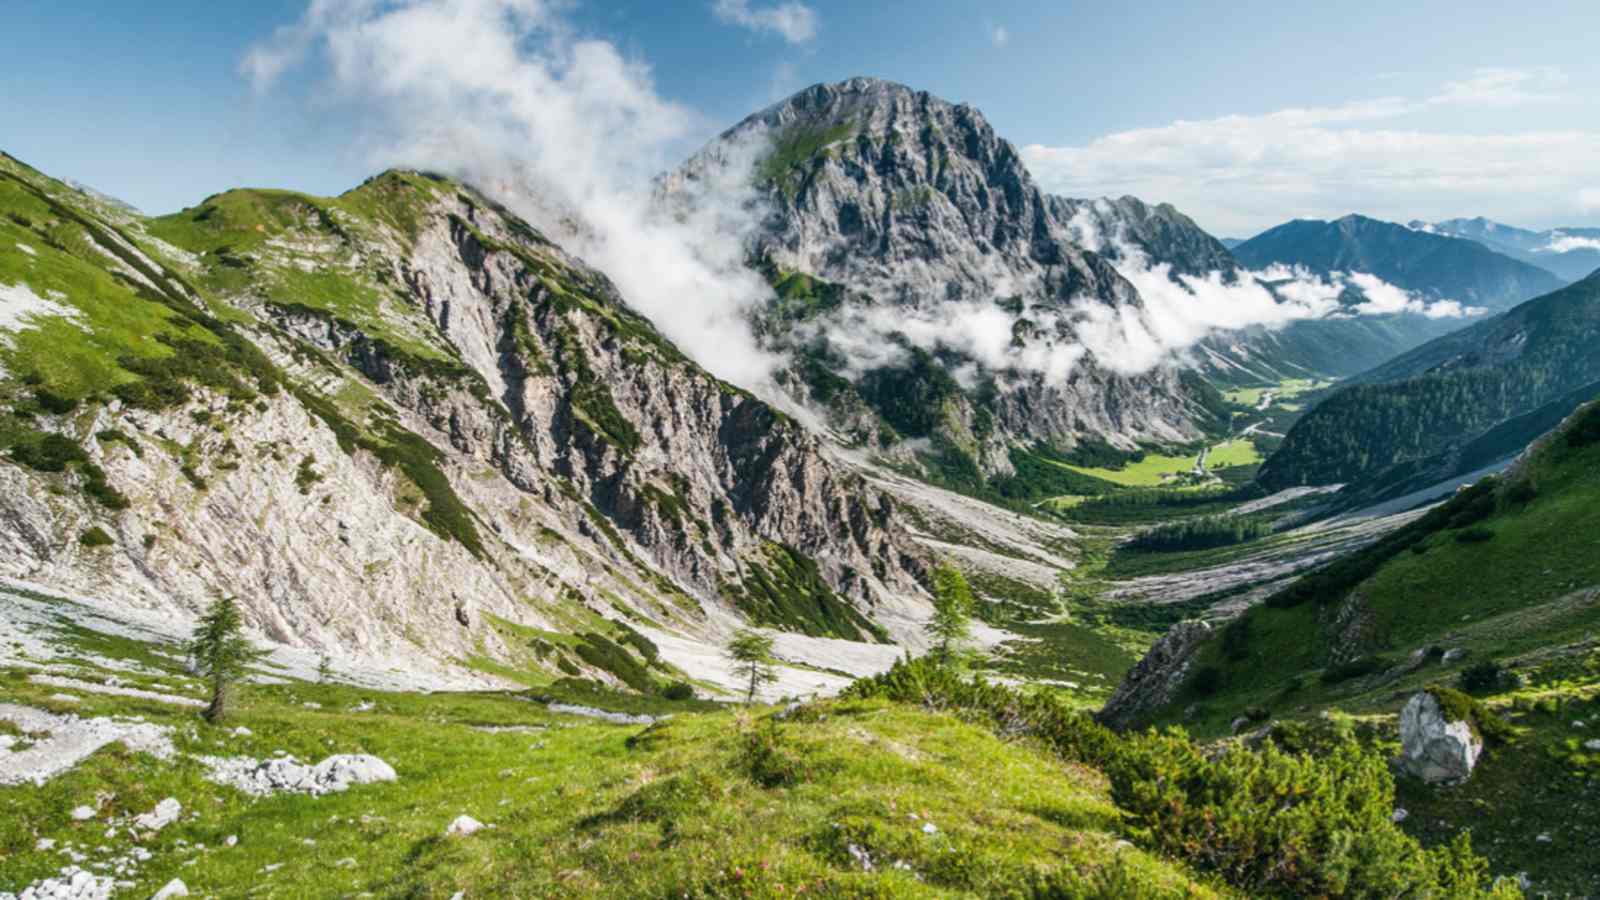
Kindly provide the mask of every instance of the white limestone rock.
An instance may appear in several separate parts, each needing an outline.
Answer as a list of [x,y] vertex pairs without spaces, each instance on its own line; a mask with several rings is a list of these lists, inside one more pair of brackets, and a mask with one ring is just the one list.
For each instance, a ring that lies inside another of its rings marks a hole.
[[1469,778],[1483,749],[1483,743],[1469,721],[1449,721],[1433,693],[1424,691],[1412,696],[1401,712],[1400,723],[1402,750],[1400,761],[1402,770],[1430,784],[1451,784],[1463,782]]

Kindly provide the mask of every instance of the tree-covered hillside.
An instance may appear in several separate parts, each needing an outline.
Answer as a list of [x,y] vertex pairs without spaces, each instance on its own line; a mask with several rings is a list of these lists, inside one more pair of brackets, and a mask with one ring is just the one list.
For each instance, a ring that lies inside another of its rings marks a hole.
[[[1454,452],[1502,424],[1561,400],[1566,408],[1549,410],[1547,418],[1558,418],[1584,399],[1582,388],[1600,379],[1600,276],[1595,276],[1527,303],[1503,315],[1420,348],[1356,380],[1361,382],[1335,394],[1300,420],[1261,471],[1262,484],[1272,489],[1296,485],[1383,481],[1389,468]],[[1501,441],[1501,458],[1521,448],[1515,441]],[[1480,465],[1494,460],[1474,458]]]

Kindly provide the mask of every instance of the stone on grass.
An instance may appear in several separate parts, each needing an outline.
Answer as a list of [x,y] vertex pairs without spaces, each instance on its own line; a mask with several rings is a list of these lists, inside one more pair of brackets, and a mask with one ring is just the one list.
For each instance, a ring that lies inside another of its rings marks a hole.
[[94,818],[96,813],[93,808],[86,805],[80,805],[72,810],[70,817],[76,821],[86,821]]
[[463,814],[451,822],[446,830],[446,835],[465,836],[473,834],[485,827],[481,822],[467,815]]
[[281,757],[263,761],[244,757],[202,757],[209,770],[207,776],[210,780],[235,787],[254,796],[265,796],[282,792],[310,794],[316,796],[344,791],[353,785],[396,781],[397,775],[393,768],[377,757],[364,754],[344,754],[329,757],[313,766],[299,763],[292,757]]
[[168,900],[172,898],[189,896],[189,892],[184,882],[180,879],[174,878],[161,888],[157,893],[152,896],[151,900]]
[[169,797],[159,802],[151,812],[139,815],[133,820],[133,824],[143,829],[151,831],[158,831],[178,820],[182,810],[180,802],[174,798]]
[[1436,697],[1425,691],[1412,696],[1403,709],[1400,716],[1402,751],[1400,762],[1402,770],[1430,784],[1462,783],[1469,778],[1483,749],[1482,740],[1474,732],[1470,721],[1448,721]]

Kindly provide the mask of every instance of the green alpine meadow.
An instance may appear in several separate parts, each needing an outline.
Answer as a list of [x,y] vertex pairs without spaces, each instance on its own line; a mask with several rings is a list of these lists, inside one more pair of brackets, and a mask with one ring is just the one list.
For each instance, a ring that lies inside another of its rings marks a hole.
[[217,7],[179,0],[107,9],[23,0],[0,15],[11,48],[0,106],[0,900],[231,898],[806,898],[1600,898],[1600,219],[1594,9],[1575,2],[1433,10],[1362,1],[1325,9],[1088,8],[1049,3],[865,5],[823,0],[302,0]]

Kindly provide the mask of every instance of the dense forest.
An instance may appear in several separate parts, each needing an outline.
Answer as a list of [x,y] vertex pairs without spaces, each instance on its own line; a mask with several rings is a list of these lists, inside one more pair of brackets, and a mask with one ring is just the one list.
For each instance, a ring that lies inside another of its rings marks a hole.
[[1260,483],[1269,490],[1309,484],[1329,484],[1374,479],[1390,467],[1454,451],[1510,419],[1528,415],[1557,400],[1571,397],[1600,378],[1600,278],[1592,277],[1439,342],[1439,347],[1425,347],[1410,356],[1430,367],[1421,374],[1391,383],[1358,384],[1335,394],[1301,419],[1259,473]]
[[1127,544],[1128,549],[1147,552],[1171,552],[1209,549],[1235,545],[1268,536],[1273,530],[1270,523],[1257,519],[1232,516],[1207,516],[1164,524],[1138,533]]

